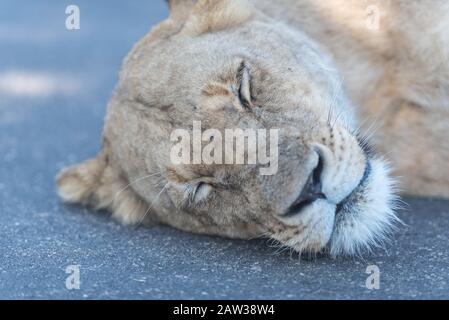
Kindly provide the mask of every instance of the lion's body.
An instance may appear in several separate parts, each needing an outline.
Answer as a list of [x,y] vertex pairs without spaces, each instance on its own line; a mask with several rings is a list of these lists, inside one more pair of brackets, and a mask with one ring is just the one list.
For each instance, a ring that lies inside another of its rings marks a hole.
[[445,135],[449,130],[449,34],[449,2],[442,0],[420,1],[394,0],[340,0],[324,1],[302,0],[287,0],[275,1],[263,0],[253,2],[271,16],[294,25],[307,33],[331,53],[343,77],[344,84],[349,96],[358,110],[358,117],[362,130],[371,131],[377,148],[391,160],[396,174],[401,177],[401,187],[407,194],[449,197],[449,175],[443,173],[449,172],[449,143]]
[[[63,200],[109,209],[123,223],[139,223],[144,219],[167,224],[187,231],[245,238],[264,234],[298,251],[318,251],[328,246],[332,254],[347,253],[352,254],[363,248],[382,241],[396,219],[393,213],[394,189],[385,161],[366,149],[362,136],[370,135],[376,152],[391,160],[394,174],[402,176],[401,189],[410,194],[449,197],[449,143],[446,137],[449,127],[449,38],[444,34],[449,25],[449,5],[443,0],[426,1],[302,0],[250,0],[170,0],[170,18],[157,26],[137,44],[126,58],[115,94],[110,103],[105,124],[103,149],[96,158],[63,171],[57,180]],[[170,135],[176,128],[190,128],[195,120],[219,131],[228,128],[280,128],[278,173],[270,177],[258,176],[257,166],[226,166],[214,164],[178,165],[170,162]],[[311,182],[317,191],[308,192]]]

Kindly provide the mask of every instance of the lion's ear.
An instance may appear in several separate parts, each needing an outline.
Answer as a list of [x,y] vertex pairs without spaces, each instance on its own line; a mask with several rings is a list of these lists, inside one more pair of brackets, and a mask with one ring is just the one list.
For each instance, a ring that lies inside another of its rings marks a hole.
[[195,5],[198,0],[167,0],[170,12],[170,18],[174,19],[175,20],[186,20]]
[[102,183],[103,178],[103,174],[106,168],[107,164],[104,153],[103,155],[102,153],[95,158],[86,161],[76,165],[71,166],[62,170],[55,179],[58,186],[59,195],[65,202],[74,203],[79,203],[85,205],[90,205],[97,206],[97,191]]
[[150,42],[160,40],[167,39],[179,33],[182,29],[198,0],[167,0],[168,5],[170,13],[168,18],[164,20],[152,28],[150,33],[145,36],[146,42]]
[[194,7],[191,10],[189,17],[186,22],[182,33],[190,35],[199,35],[208,32],[215,32],[238,26],[250,19],[254,12],[253,7],[245,0],[198,0]]
[[94,158],[73,166],[63,169],[56,178],[59,196],[66,202],[80,204],[93,207],[97,209],[107,209],[112,211],[114,217],[124,224],[133,224],[142,222],[147,208],[145,201],[138,196],[132,188],[127,188],[128,184],[121,173],[119,169],[115,168],[109,163],[107,153],[103,150],[98,156]]
[[254,11],[252,6],[245,0],[168,0],[170,12],[169,19],[166,20],[153,30],[153,33],[159,37],[167,38],[181,31],[183,35],[196,36],[208,32],[214,32],[237,26],[250,19]]

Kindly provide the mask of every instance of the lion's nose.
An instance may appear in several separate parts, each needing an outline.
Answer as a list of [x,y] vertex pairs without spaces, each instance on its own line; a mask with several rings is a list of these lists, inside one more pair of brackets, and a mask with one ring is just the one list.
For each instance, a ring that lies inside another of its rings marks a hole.
[[307,205],[312,203],[318,199],[326,199],[325,195],[322,191],[322,175],[324,163],[324,160],[320,152],[317,152],[319,158],[316,166],[310,175],[303,189],[297,199],[293,203],[290,207],[286,214],[288,216],[293,215],[298,213]]

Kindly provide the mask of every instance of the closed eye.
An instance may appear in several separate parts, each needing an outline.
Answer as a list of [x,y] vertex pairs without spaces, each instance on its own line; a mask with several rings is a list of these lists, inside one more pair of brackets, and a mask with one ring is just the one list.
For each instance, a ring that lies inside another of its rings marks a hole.
[[249,71],[247,67],[243,61],[239,67],[237,75],[238,87],[238,97],[241,104],[244,108],[251,108],[252,104],[251,97],[251,80]]
[[210,184],[206,182],[200,181],[193,186],[189,186],[186,191],[187,191],[187,199],[189,204],[198,204],[198,203],[206,200],[211,192],[213,188],[211,184]]

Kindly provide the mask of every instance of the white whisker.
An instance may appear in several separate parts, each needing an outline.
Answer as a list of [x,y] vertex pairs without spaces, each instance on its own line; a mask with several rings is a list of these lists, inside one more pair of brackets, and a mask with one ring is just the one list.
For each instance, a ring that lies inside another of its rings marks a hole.
[[145,219],[147,215],[153,207],[156,202],[159,198],[160,196],[166,189],[170,183],[171,182],[167,182],[165,185],[153,200],[148,208],[145,212],[141,220],[137,223],[136,227],[139,227]]
[[138,178],[132,182],[128,184],[120,190],[115,194],[113,199],[112,199],[111,203],[113,203],[120,194],[124,192],[127,188],[136,183],[143,180],[147,179],[156,175],[161,174],[161,172],[157,172],[143,177]]

